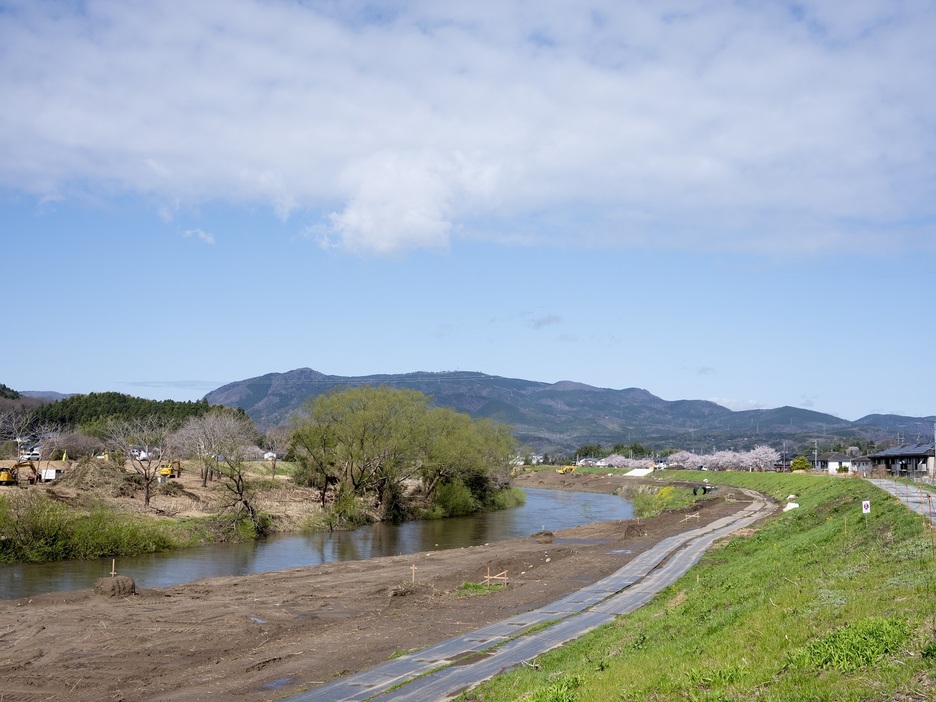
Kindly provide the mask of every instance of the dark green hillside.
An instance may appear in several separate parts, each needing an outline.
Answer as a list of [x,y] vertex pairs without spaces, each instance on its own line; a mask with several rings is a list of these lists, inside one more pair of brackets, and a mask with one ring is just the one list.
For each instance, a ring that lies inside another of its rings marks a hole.
[[5,399],[9,399],[13,400],[18,399],[21,397],[20,393],[8,387],[4,384],[0,384],[0,398]]
[[45,405],[37,409],[34,421],[39,424],[44,423],[56,424],[68,427],[91,429],[102,426],[107,419],[117,417],[124,419],[144,418],[153,415],[176,420],[180,423],[190,416],[199,416],[209,411],[211,407],[205,400],[190,402],[182,402],[170,400],[159,401],[141,398],[114,392],[105,392],[71,396]]

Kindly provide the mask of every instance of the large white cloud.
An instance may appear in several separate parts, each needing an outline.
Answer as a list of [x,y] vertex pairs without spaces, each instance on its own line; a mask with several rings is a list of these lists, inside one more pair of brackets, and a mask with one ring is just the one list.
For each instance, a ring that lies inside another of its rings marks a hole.
[[222,200],[237,204],[270,204],[282,217],[312,218],[308,227],[326,245],[382,254],[415,247],[444,247],[455,236],[536,242],[547,238],[589,243],[785,252],[924,246],[933,240],[936,46],[936,8],[927,2],[781,3],[674,2],[662,3],[431,2],[365,3],[209,0],[192,3],[93,0],[83,3],[4,2],[0,17],[0,186],[46,199],[133,193],[156,199],[164,216],[189,203]]

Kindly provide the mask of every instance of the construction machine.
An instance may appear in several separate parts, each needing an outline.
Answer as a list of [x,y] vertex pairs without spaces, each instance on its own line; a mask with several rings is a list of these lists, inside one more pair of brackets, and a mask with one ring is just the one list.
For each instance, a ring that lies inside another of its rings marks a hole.
[[36,481],[37,471],[35,465],[30,460],[20,460],[10,467],[0,467],[0,486],[13,486],[18,485],[20,471],[24,469],[29,469],[30,473],[29,479],[31,484]]
[[177,459],[160,467],[159,471],[159,475],[166,479],[178,478],[181,473],[181,463]]
[[556,472],[563,475],[570,474],[574,473],[576,467],[573,465],[567,465],[560,468],[556,468]]

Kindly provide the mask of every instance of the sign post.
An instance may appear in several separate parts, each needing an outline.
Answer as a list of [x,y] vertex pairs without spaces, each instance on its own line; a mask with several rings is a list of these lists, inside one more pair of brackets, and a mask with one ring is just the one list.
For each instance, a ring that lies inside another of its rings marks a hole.
[[862,503],[862,511],[865,517],[866,527],[868,522],[868,516],[871,510],[870,500],[864,500]]

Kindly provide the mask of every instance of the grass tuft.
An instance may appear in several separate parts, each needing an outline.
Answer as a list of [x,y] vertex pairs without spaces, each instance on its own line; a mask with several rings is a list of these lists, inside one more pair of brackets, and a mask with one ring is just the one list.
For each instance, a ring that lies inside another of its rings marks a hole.
[[503,584],[489,584],[465,582],[456,590],[456,594],[460,596],[475,596],[488,594],[504,590],[506,586]]

